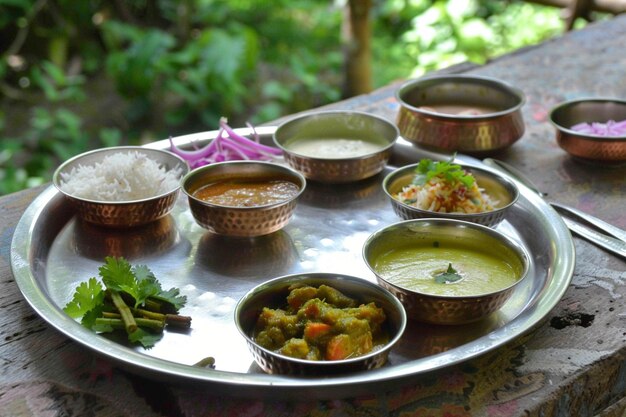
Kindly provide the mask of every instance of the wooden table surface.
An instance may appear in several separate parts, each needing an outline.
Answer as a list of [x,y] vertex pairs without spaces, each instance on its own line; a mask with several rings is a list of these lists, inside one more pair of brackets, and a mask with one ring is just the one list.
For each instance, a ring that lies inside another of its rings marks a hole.
[[[626,416],[626,262],[576,237],[576,265],[571,285],[558,305],[534,331],[495,351],[435,374],[419,376],[401,388],[387,393],[384,387],[364,397],[326,401],[272,402],[251,398],[217,397],[205,388],[166,384],[130,373],[60,334],[37,315],[22,297],[11,271],[11,243],[14,230],[23,212],[43,188],[36,188],[0,197],[0,394],[0,416],[379,416]],[[571,158],[556,145],[553,129],[547,119],[549,110],[558,102],[584,96],[609,96],[626,98],[626,16],[620,16],[537,46],[518,51],[482,66],[460,66],[447,70],[499,78],[521,88],[528,97],[523,110],[527,128],[524,137],[512,147],[495,156],[521,169],[553,200],[577,207],[622,228],[626,228],[626,167],[610,167],[585,164]],[[334,104],[330,108],[355,109],[380,114],[394,121],[398,108],[394,95],[398,82],[367,95]]]

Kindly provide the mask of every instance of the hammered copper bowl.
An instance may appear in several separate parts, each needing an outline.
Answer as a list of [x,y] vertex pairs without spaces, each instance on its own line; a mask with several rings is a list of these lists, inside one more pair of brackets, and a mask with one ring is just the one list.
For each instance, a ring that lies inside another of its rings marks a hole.
[[[398,130],[394,124],[381,117],[363,112],[351,111],[323,111],[298,116],[281,124],[273,135],[274,142],[283,152],[285,160],[295,169],[302,173],[307,179],[327,183],[346,183],[365,179],[374,176],[383,170],[391,155],[393,146],[399,135]],[[361,156],[347,157],[315,157],[302,154],[292,150],[293,144],[308,140],[331,140],[338,139],[358,140],[377,144],[377,149]]]
[[[488,154],[509,147],[523,136],[525,128],[521,110],[525,102],[525,96],[521,90],[497,79],[467,75],[441,75],[422,78],[405,83],[396,92],[396,98],[400,104],[396,122],[402,137],[411,142],[433,149],[476,154]],[[481,114],[456,114],[458,109],[479,109]]]
[[167,170],[178,170],[181,177],[189,171],[187,163],[178,156],[168,151],[134,146],[118,146],[90,151],[71,158],[59,166],[54,173],[52,181],[54,185],[71,203],[77,211],[77,216],[90,223],[101,226],[114,227],[131,227],[150,223],[167,215],[173,208],[179,195],[180,185],[162,194],[147,198],[129,201],[100,201],[87,199],[69,194],[62,189],[62,174],[71,172],[73,168],[92,165],[101,162],[106,156],[122,152],[138,152],[155,161]]
[[[257,364],[266,372],[272,374],[301,375],[318,375],[322,376],[367,370],[381,367],[386,363],[389,352],[401,337],[406,327],[407,317],[403,306],[393,294],[375,283],[353,276],[329,273],[304,273],[279,277],[265,282],[252,289],[239,301],[235,309],[235,320],[237,328],[244,338]],[[293,284],[318,286],[324,284],[334,288],[362,303],[375,302],[377,306],[383,308],[386,316],[385,328],[390,338],[386,345],[365,355],[342,360],[328,361],[303,360],[283,355],[259,346],[255,341],[253,335],[258,317],[264,307],[283,308],[290,288]]]
[[404,220],[426,218],[446,218],[467,221],[491,227],[495,227],[504,219],[509,208],[514,205],[519,196],[519,191],[516,185],[507,178],[489,170],[462,165],[463,169],[472,174],[476,180],[478,186],[484,190],[497,204],[495,210],[479,213],[443,213],[426,210],[404,203],[394,197],[400,191],[412,182],[417,164],[412,164],[397,169],[388,174],[383,181],[383,189],[389,200],[395,213]]
[[559,146],[575,158],[594,163],[617,165],[626,163],[626,135],[609,137],[578,132],[570,128],[575,125],[581,123],[606,123],[610,120],[617,121],[626,120],[626,101],[610,98],[588,98],[569,101],[557,105],[550,113],[550,120],[556,130],[556,140]]
[[[372,234],[366,241],[363,248],[363,256],[367,265],[376,276],[378,283],[399,298],[406,310],[408,317],[426,323],[441,325],[456,325],[474,322],[486,318],[500,309],[511,296],[515,289],[528,273],[530,263],[528,253],[524,247],[505,235],[493,229],[473,223],[447,219],[419,219],[400,222],[386,227]],[[479,294],[470,294],[459,296],[446,296],[420,292],[395,285],[380,274],[376,267],[376,260],[383,254],[396,249],[413,245],[434,245],[445,249],[446,242],[452,242],[472,248],[488,248],[489,252],[519,266],[519,278],[511,285],[494,292]]]
[[[215,233],[223,235],[249,237],[267,235],[283,228],[291,219],[299,197],[306,187],[306,180],[302,175],[291,168],[273,163],[260,161],[229,161],[207,165],[196,169],[187,174],[182,181],[183,192],[187,195],[192,215],[199,225]],[[297,185],[299,190],[296,195],[286,200],[273,204],[249,207],[238,207],[213,204],[195,197],[194,193],[207,184],[225,181],[265,181],[282,180],[291,182]]]

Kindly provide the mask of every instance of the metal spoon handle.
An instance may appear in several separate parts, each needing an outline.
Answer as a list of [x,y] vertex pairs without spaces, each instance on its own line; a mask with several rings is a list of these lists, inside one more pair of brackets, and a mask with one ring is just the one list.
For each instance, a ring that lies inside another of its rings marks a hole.
[[[571,231],[597,245],[613,253],[626,258],[626,242],[598,232],[564,216],[560,216]],[[506,163],[491,158],[487,158],[482,161],[487,165],[511,176],[511,177],[539,195],[544,196],[525,175],[515,168]],[[554,203],[550,203],[552,206],[557,207],[574,214],[580,217],[602,229],[619,233],[610,233],[618,238],[620,233],[625,233],[620,229],[615,227],[595,217],[574,208]]]
[[609,251],[626,259],[626,243],[618,239],[597,232],[566,217],[561,217],[571,231],[599,246]]
[[607,233],[624,242],[626,242],[626,231],[625,231],[602,220],[577,209],[573,207],[568,206],[557,203],[551,202],[550,204],[555,207],[559,209],[574,215],[590,223],[599,228]]
[[[584,220],[597,227],[607,233],[625,242],[626,242],[626,231],[625,231],[598,218],[573,207],[554,202],[549,202],[552,206]],[[505,170],[514,178],[525,185],[530,189],[543,197],[547,195],[538,190],[529,178],[516,168],[505,162],[487,157],[484,161],[487,165]]]

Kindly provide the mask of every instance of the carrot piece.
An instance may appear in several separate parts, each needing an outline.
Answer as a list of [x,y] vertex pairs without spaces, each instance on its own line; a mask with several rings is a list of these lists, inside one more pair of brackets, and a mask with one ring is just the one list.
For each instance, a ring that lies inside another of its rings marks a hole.
[[334,337],[328,342],[326,350],[326,360],[340,360],[349,357],[352,353],[351,341],[350,337],[346,334],[341,334]]
[[312,301],[310,300],[302,306],[301,310],[305,315],[306,317],[311,318],[317,318],[320,314],[320,309],[319,305],[315,301],[315,300]]
[[316,322],[308,322],[305,327],[304,332],[304,338],[307,340],[315,340],[320,338],[327,334],[331,331],[332,327],[326,323]]

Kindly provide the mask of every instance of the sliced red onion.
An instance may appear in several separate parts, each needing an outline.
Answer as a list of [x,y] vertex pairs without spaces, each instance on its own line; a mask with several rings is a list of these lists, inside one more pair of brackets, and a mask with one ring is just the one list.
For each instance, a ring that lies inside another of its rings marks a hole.
[[245,146],[250,145],[254,147],[255,149],[260,150],[277,155],[281,155],[281,151],[279,149],[269,146],[264,145],[253,141],[236,133],[231,127],[226,124],[225,119],[222,119],[220,122],[221,127],[227,132],[229,137],[234,140]]
[[226,119],[222,118],[220,121],[220,129],[216,137],[206,146],[199,148],[194,144],[194,150],[190,151],[181,149],[175,146],[171,137],[169,138],[170,142],[170,151],[178,155],[187,161],[191,169],[212,163],[230,160],[271,160],[282,154],[281,150],[276,148],[264,145],[260,143],[260,138],[252,126],[248,124],[253,132],[253,139],[249,139],[234,132],[234,130],[226,124]]
[[611,136],[609,137],[618,136],[626,136],[626,120],[620,121],[609,120],[608,122],[604,123],[595,122],[589,123],[580,123],[572,126],[571,129],[578,132],[587,134],[591,134],[601,136]]

